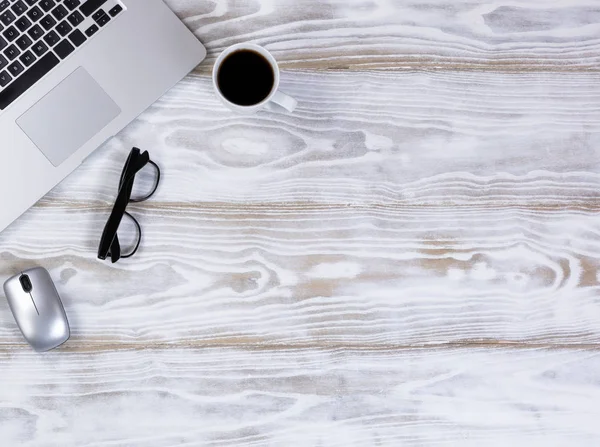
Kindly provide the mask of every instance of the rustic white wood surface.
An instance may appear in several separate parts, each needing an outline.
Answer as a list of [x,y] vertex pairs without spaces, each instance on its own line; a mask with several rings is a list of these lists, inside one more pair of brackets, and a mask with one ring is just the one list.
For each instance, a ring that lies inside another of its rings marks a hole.
[[[47,266],[60,288],[72,328],[72,339],[62,348],[44,355],[33,353],[22,340],[5,301],[0,299],[0,438],[3,446],[65,446],[278,445],[286,446],[449,445],[591,446],[600,443],[600,298],[600,69],[600,4],[590,0],[560,1],[258,0],[238,1],[168,0],[169,5],[209,47],[209,59],[0,236],[0,281],[30,265]],[[208,75],[214,57],[227,45],[248,40],[267,46],[283,64],[282,89],[300,100],[298,112],[239,116],[228,111],[213,96]],[[131,208],[145,230],[142,249],[134,259],[111,265],[94,259],[98,238],[114,197],[122,162],[133,144],[148,150],[164,171],[161,187],[153,200]]]

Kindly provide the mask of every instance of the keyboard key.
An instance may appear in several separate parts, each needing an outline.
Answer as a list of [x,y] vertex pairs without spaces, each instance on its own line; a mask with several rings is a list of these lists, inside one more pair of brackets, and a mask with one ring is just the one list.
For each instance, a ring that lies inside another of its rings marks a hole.
[[41,20],[40,24],[41,23],[45,30],[49,30],[55,26],[57,22],[56,21],[51,15],[47,15]]
[[54,50],[58,55],[61,59],[65,59],[67,56],[73,52],[75,48],[70,44],[68,40],[65,39],[57,45],[54,49]]
[[0,1],[0,11],[2,11],[9,7],[10,5],[10,1],[8,0],[4,0]]
[[27,16],[34,22],[38,21],[43,15],[41,9],[37,6],[32,7],[27,13]]
[[22,51],[28,48],[32,45],[32,41],[30,37],[26,35],[23,35],[17,39],[16,43]]
[[110,16],[114,17],[122,11],[123,9],[121,5],[115,5],[109,12]]
[[78,47],[80,46],[87,40],[85,36],[80,30],[77,29],[71,33],[68,37],[75,46]]
[[28,29],[31,25],[32,24],[30,20],[27,17],[23,16],[16,21],[15,24],[19,31],[23,32]]
[[3,24],[8,26],[9,25],[16,19],[15,15],[9,10],[8,10],[0,14],[0,20]]
[[90,37],[96,33],[99,29],[99,27],[95,24],[91,26],[85,31],[85,34],[89,37]]
[[38,0],[25,0],[25,2],[26,2],[28,6],[32,6],[36,3],[37,3]]
[[4,56],[0,55],[0,69],[1,69],[5,68],[8,64],[8,61]]
[[59,21],[66,17],[68,13],[67,9],[63,6],[62,5],[58,5],[55,9],[52,10],[52,13],[57,20]]
[[35,57],[32,52],[28,50],[20,56],[20,60],[25,66],[26,67],[30,66],[35,60]]
[[39,39],[43,36],[44,32],[40,26],[38,25],[34,25],[33,27],[28,30],[28,33],[31,38],[35,41]]
[[19,35],[18,31],[14,26],[10,26],[2,33],[5,38],[10,42],[14,41]]
[[64,21],[57,25],[56,30],[63,37],[70,33],[73,29],[70,24],[66,21]]
[[105,25],[112,19],[109,18],[111,17],[106,14],[101,17],[100,18],[97,22],[100,26],[104,26]]
[[64,3],[67,8],[71,11],[72,11],[80,5],[80,0],[64,0]]
[[44,11],[47,12],[49,11],[56,6],[56,2],[55,4],[54,0],[41,0],[39,3],[39,4]]
[[9,73],[14,77],[19,75],[19,74],[23,72],[24,68],[20,62],[16,61],[15,60],[8,68]]
[[58,35],[55,31],[52,31],[47,34],[43,38],[46,43],[51,47],[53,46],[60,41],[60,37]]
[[0,50],[3,50],[8,44],[4,38],[0,37]]
[[74,11],[68,18],[69,22],[75,27],[77,26],[84,21],[84,17],[83,16],[79,11]]
[[47,45],[45,44],[41,41],[35,43],[32,48],[33,52],[39,57],[47,51],[48,49]]
[[4,87],[10,82],[12,78],[11,77],[6,70],[2,70],[4,71],[0,72],[0,87]]
[[4,49],[4,54],[9,60],[13,60],[20,54],[20,50],[14,45],[10,45],[5,51]]
[[80,9],[83,14],[87,17],[88,17],[95,11],[104,4],[108,0],[88,0],[82,5]]
[[101,11],[97,11],[102,14],[94,14],[94,19],[98,25],[103,26],[110,21],[110,16],[107,15],[104,11],[100,10]]
[[24,13],[27,9],[27,7],[22,0],[19,0],[11,6],[11,8],[16,15],[19,16]]
[[0,93],[0,109],[3,110],[7,107],[57,65],[58,65],[60,61],[53,53],[49,52],[35,63],[27,70],[22,74],[20,78],[16,80],[9,86]]

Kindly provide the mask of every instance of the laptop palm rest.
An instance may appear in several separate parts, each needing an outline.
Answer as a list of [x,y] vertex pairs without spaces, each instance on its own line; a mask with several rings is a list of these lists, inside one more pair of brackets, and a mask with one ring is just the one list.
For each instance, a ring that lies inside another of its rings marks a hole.
[[55,167],[59,166],[115,118],[120,114],[121,110],[116,104],[85,69],[80,67],[65,79],[21,116],[17,119],[17,123],[20,127]]

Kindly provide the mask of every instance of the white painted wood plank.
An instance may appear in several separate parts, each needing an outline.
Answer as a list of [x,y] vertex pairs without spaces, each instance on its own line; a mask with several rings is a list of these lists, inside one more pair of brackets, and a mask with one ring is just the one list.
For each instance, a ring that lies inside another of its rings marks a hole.
[[[95,260],[95,243],[106,215],[92,210],[38,209],[19,225],[18,233],[8,232],[18,241],[3,250],[2,279],[29,265],[46,265],[59,284],[72,325],[75,346],[127,343],[183,342],[213,345],[247,343],[269,346],[281,344],[301,346],[416,345],[488,339],[530,343],[598,343],[600,336],[600,311],[598,307],[598,212],[491,210],[476,208],[462,210],[403,208],[307,208],[159,209],[150,212],[136,211],[146,232],[142,250],[132,263],[125,261],[114,266]],[[0,343],[23,344],[5,302],[0,305]],[[43,219],[43,238],[34,235]]]
[[[275,54],[285,68],[348,69],[404,69],[425,68],[438,70],[547,71],[598,70],[600,59],[600,15],[597,0],[518,0],[514,1],[490,0],[433,0],[425,2],[418,0],[247,0],[243,1],[167,0],[168,4],[209,48],[209,61],[229,45],[250,40],[265,46]],[[198,69],[206,73],[210,65],[202,65]]]
[[[247,117],[232,114],[218,104],[205,77],[193,76],[166,96],[0,237],[1,280],[33,263],[48,266],[59,283],[73,324],[73,346],[183,342],[204,346],[249,344],[309,346],[402,346],[494,340],[540,344],[596,344],[600,339],[599,272],[598,164],[600,145],[600,84],[597,74],[443,74],[421,73],[317,74],[287,72],[283,85],[301,100],[297,115],[263,114]],[[145,237],[139,257],[112,266],[95,260],[97,242],[114,197],[122,163],[133,144],[147,148],[163,168],[164,180],[156,198],[133,209],[143,225]],[[0,317],[0,345],[24,346],[4,302]]]
[[598,424],[600,389],[596,373],[600,367],[600,354],[596,351],[574,350],[551,351],[545,350],[461,349],[396,351],[392,350],[297,350],[171,349],[101,352],[74,352],[58,351],[43,356],[27,352],[0,353],[0,429],[4,446],[125,446],[152,447],[177,445],[194,446],[214,445],[357,446],[386,445],[424,446],[460,445],[465,446],[595,446],[600,435]]
[[600,154],[600,74],[565,74],[397,73],[332,73],[288,72],[283,75],[282,89],[296,96],[301,104],[294,115],[265,113],[246,117],[229,111],[215,97],[208,77],[190,76],[147,111],[106,147],[95,154],[44,202],[112,202],[123,162],[132,145],[148,149],[164,168],[165,181],[156,200],[181,203],[210,202],[270,203],[287,202],[413,204],[508,204],[549,206],[590,205],[598,196],[598,173]]

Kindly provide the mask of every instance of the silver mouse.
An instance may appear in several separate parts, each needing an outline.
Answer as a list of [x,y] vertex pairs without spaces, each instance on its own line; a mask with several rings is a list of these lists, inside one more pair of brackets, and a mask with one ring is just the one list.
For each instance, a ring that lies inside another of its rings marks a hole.
[[70,330],[66,314],[59,295],[49,273],[46,269],[39,267],[24,271],[7,280],[4,284],[4,291],[14,317],[26,341],[37,351],[41,352],[53,349],[67,341],[70,336]]

